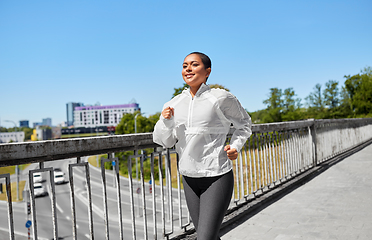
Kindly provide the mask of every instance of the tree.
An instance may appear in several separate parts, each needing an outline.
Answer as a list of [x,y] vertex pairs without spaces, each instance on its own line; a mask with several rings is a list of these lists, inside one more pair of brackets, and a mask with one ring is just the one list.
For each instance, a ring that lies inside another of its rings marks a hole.
[[26,127],[22,127],[22,131],[24,132],[25,136],[25,141],[27,140],[31,140],[31,136],[33,133],[33,129],[31,128]]
[[[151,115],[147,118],[138,111],[132,114],[129,113],[124,114],[120,122],[117,126],[115,132],[117,134],[130,134],[135,132],[135,125],[134,127],[135,116],[137,115],[136,121],[137,129],[137,133],[153,132],[155,124],[159,119],[161,113],[158,113]],[[115,157],[119,157],[119,164],[121,173],[128,174],[128,157],[135,153],[132,151],[127,151],[125,152],[119,152],[115,153]],[[144,163],[145,171],[145,178],[149,178],[150,172],[148,169],[151,169],[149,160]],[[105,165],[105,169],[112,169],[112,163],[108,161]],[[132,176],[136,176],[136,168],[134,167],[132,171]],[[149,154],[153,149],[146,149]],[[135,164],[134,160],[131,165]],[[159,170],[155,170],[156,174]]]
[[333,80],[329,80],[329,81],[325,83],[326,87],[323,92],[324,101],[324,105],[330,109],[330,110],[335,108],[339,105],[339,101],[340,101],[338,97],[339,95],[338,82]]
[[229,92],[230,90],[222,85],[216,84],[210,84],[209,87],[212,88],[216,88],[223,89]]
[[355,75],[351,76],[343,76],[346,78],[345,85],[351,103],[351,107],[355,115],[364,115],[372,113],[372,67],[367,67],[362,70],[360,74]]
[[301,106],[301,99],[299,98],[295,98],[295,96],[297,96],[294,91],[293,88],[288,88],[284,90],[283,110],[282,119],[284,121],[292,121],[296,120],[301,119],[301,114],[300,110]]
[[173,97],[174,97],[180,94],[180,92],[181,94],[183,90],[189,87],[185,82],[182,87],[178,88],[174,88],[174,90]]
[[323,111],[324,107],[324,101],[322,96],[321,85],[322,84],[316,84],[316,85],[313,89],[314,91],[309,94],[305,99],[306,99],[309,107],[314,109],[317,111]]
[[267,113],[264,117],[263,121],[266,122],[281,122],[282,120],[282,116],[281,116],[283,108],[282,91],[281,89],[275,88],[270,88],[270,91],[269,98],[263,101],[263,103],[267,105]]
[[156,123],[160,117],[160,113],[158,113],[154,115],[149,116],[149,118],[143,117],[139,111],[136,112],[130,115],[130,113],[124,114],[120,122],[117,126],[115,132],[117,134],[127,134],[134,133],[135,131],[135,126],[134,122],[135,118],[135,115],[138,114],[136,121],[137,129],[137,133],[152,132]]

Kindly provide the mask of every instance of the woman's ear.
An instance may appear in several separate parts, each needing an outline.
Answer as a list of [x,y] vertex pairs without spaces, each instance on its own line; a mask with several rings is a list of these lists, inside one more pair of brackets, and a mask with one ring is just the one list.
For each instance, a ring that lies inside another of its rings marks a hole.
[[208,68],[206,69],[207,73],[206,77],[208,78],[211,72],[211,68]]

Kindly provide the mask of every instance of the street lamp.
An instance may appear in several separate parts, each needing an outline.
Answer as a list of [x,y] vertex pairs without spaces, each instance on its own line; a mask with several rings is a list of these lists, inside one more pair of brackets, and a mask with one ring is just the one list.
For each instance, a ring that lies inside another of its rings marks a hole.
[[137,113],[134,118],[134,121],[135,133],[137,133],[137,127],[136,120],[138,115],[140,115],[140,113]]
[[[19,167],[17,164],[15,168],[16,180],[17,185],[16,183],[17,198],[17,202],[19,199]],[[15,122],[10,120],[3,120],[6,122],[10,122],[14,124],[15,126],[15,138],[16,142],[18,142],[17,135],[17,126]]]

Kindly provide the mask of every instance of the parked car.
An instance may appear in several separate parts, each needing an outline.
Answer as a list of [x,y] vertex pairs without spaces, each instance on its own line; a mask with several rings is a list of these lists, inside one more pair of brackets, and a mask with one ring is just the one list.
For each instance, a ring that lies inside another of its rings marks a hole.
[[54,168],[53,171],[56,172],[62,172],[62,169],[60,168]]
[[33,182],[35,183],[39,183],[43,182],[43,178],[41,174],[42,173],[33,173]]
[[60,171],[55,171],[54,174],[54,183],[57,184],[61,184],[65,182],[65,180],[64,173]]
[[42,184],[43,183],[34,183],[34,196],[37,197],[44,196],[48,195],[48,194],[45,188]]

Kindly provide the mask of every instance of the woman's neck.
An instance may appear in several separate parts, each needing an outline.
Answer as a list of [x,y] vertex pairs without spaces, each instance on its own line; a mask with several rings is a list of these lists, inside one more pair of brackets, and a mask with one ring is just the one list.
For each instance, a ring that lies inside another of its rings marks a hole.
[[198,90],[199,90],[203,83],[198,86],[193,86],[195,87],[190,86],[190,93],[193,98],[196,94]]

